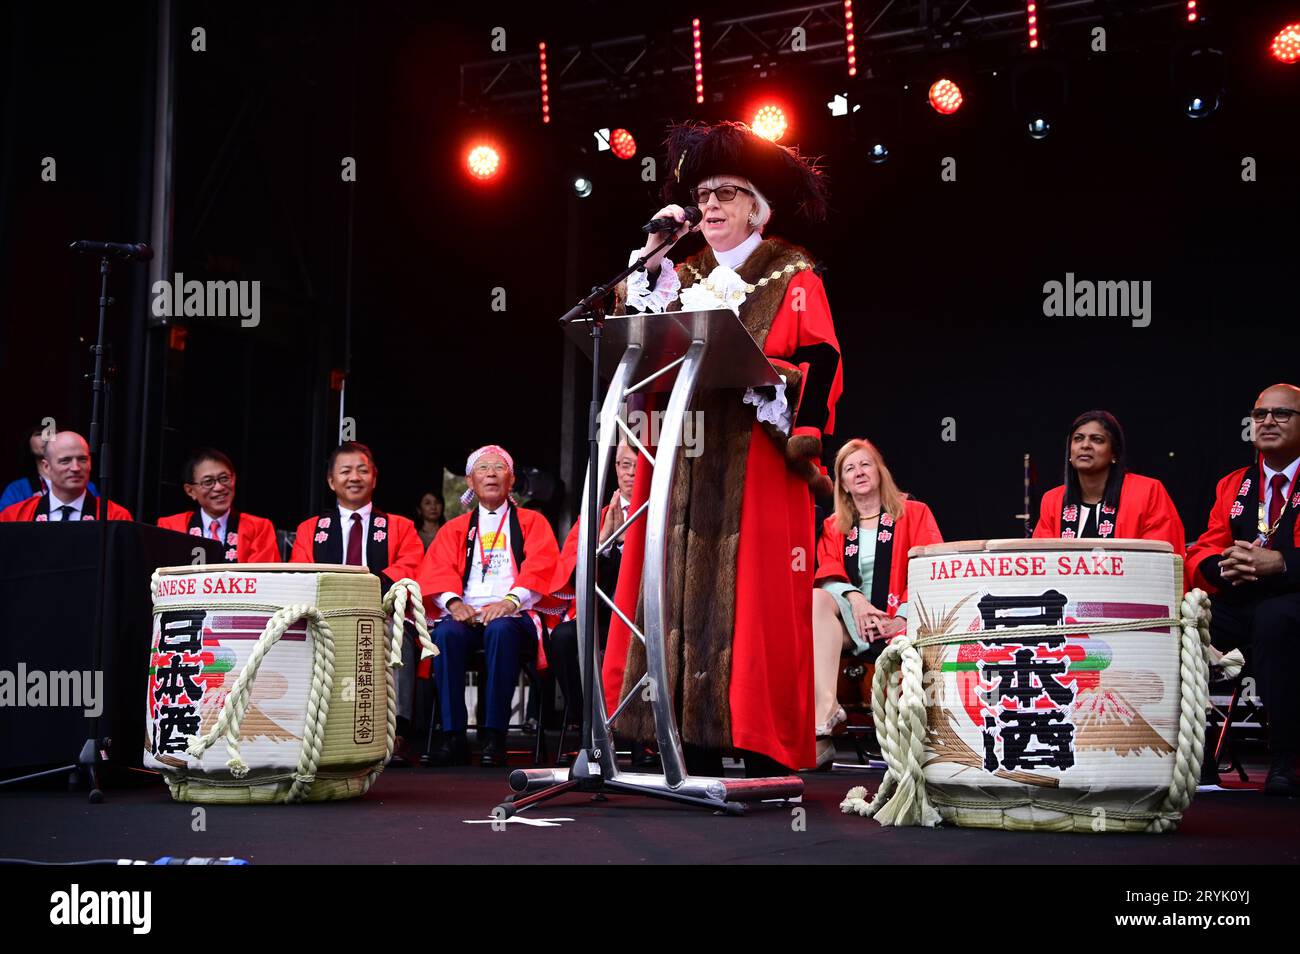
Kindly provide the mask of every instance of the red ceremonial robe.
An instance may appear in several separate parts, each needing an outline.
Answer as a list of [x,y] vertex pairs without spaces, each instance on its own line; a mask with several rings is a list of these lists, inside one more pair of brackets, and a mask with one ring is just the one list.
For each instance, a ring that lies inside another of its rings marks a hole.
[[[876,561],[873,576],[872,594],[868,594],[872,604],[892,617],[903,603],[907,603],[908,553],[911,547],[942,543],[943,539],[932,512],[925,503],[906,498],[903,516],[891,525],[885,522],[890,515],[882,512],[873,543]],[[836,518],[833,514],[825,519],[817,553],[816,582],[840,581],[861,584],[857,577],[857,550],[847,550],[857,541],[852,538],[860,528],[851,528],[849,540],[836,527]],[[881,572],[886,552],[888,556],[888,578]]]
[[[0,522],[48,522],[50,510],[50,495],[38,494],[12,505],[0,512]],[[100,507],[99,498],[87,492],[81,520],[96,520]],[[133,520],[132,516],[127,509],[110,500],[107,507],[108,520]]]
[[[430,620],[445,615],[435,600],[443,593],[463,594],[476,541],[478,509],[476,505],[469,513],[463,514],[446,523],[425,552],[417,576]],[[551,591],[559,555],[554,534],[549,523],[541,513],[510,505],[510,538],[512,562],[515,570],[514,585],[547,596]]]
[[[1253,467],[1244,467],[1234,471],[1220,480],[1216,487],[1215,502],[1211,510],[1206,531],[1188,549],[1185,564],[1185,580],[1187,589],[1199,587],[1212,594],[1220,592],[1224,588],[1204,574],[1202,568],[1207,559],[1217,556],[1236,540],[1254,541],[1257,535],[1258,503],[1265,488],[1261,460]],[[1293,488],[1272,541],[1290,540],[1292,547],[1300,549],[1300,521],[1297,517],[1297,510],[1300,506],[1300,493]]]
[[[578,551],[582,524],[580,520],[574,523],[559,554],[555,573],[548,589],[547,607],[565,620],[576,619],[577,591],[583,582],[576,579]],[[608,503],[602,510],[599,520],[603,523],[609,508]]]
[[[369,538],[365,541],[367,565],[372,572],[381,576],[382,588],[386,591],[392,582],[405,578],[416,579],[424,549],[413,522],[409,518],[385,513],[373,507],[369,527]],[[290,559],[292,563],[344,564],[343,536],[339,511],[335,505],[323,514],[303,521],[298,527]]]
[[[1176,554],[1182,556],[1186,548],[1183,524],[1173,502],[1160,480],[1129,472],[1125,474],[1119,501],[1118,512],[1115,516],[1113,533],[1106,532],[1106,514],[1102,516],[1102,532],[1097,538],[1120,538],[1165,540],[1172,545]],[[1064,484],[1045,492],[1040,505],[1040,518],[1033,532],[1033,538],[1062,538],[1062,508],[1065,491]],[[1066,536],[1073,537],[1075,531],[1071,530]]]
[[[813,499],[807,482],[790,471],[784,455],[758,422],[752,424],[741,500],[734,586],[734,613],[728,694],[731,746],[765,755],[793,768],[815,765],[814,718],[814,682],[812,662],[812,566],[807,558],[815,544]],[[821,437],[834,431],[834,407],[842,390],[840,351],[823,283],[813,268],[793,273],[763,344],[763,353],[779,365],[783,359],[803,371],[802,396],[790,438]],[[627,532],[615,602],[629,619],[635,619],[645,553],[645,521],[640,521]],[[620,702],[632,633],[617,615],[612,619],[601,671],[607,711],[612,713]],[[634,513],[648,498],[653,468],[643,460],[638,467],[631,509]],[[744,275],[771,240],[765,240],[738,270]],[[817,425],[801,426],[801,420],[810,409]],[[829,356],[834,370],[828,373],[824,357]],[[758,295],[751,293],[742,310]],[[683,736],[690,730],[683,719]],[[682,285],[692,284],[688,273]]]
[[[225,545],[227,549],[225,559],[227,563],[272,563],[281,561],[274,526],[270,520],[231,509],[227,517]],[[209,531],[203,526],[200,511],[196,510],[163,517],[158,520],[158,527],[209,539]]]

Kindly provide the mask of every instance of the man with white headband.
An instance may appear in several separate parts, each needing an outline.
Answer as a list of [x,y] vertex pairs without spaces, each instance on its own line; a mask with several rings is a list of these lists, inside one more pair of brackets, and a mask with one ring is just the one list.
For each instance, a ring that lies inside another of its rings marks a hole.
[[547,592],[558,561],[558,548],[551,526],[540,513],[516,506],[509,496],[515,480],[512,457],[499,445],[486,445],[470,454],[466,467],[468,489],[461,502],[472,509],[444,525],[425,554],[418,578],[430,617],[439,619],[431,635],[440,652],[434,664],[444,738],[428,759],[434,765],[466,765],[470,760],[466,732],[468,721],[464,694],[465,674],[470,653],[482,648],[486,656],[486,713],[479,734],[483,767],[505,766],[507,758],[506,737],[511,702],[523,657],[536,651],[539,629],[529,612]]

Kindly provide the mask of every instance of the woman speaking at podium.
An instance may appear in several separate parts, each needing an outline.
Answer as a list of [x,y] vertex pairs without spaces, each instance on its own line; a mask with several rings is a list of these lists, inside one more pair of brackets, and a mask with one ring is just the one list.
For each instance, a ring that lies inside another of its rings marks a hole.
[[[707,246],[678,264],[659,254],[616,291],[619,312],[732,309],[781,375],[783,385],[757,390],[701,391],[691,409],[701,436],[698,456],[681,455],[672,493],[668,527],[666,652],[688,773],[720,776],[722,755],[730,749],[745,759],[747,775],[781,774],[813,764],[812,596],[814,565],[813,489],[828,496],[831,484],[821,465],[822,437],[834,428],[834,407],[841,391],[840,353],[823,285],[808,251],[765,234],[769,223],[796,214],[813,221],[826,217],[826,189],[819,169],[798,153],[762,138],[741,123],[674,126],[669,135],[664,207],[657,215],[681,222],[675,237],[698,230]],[[645,648],[616,617],[611,628],[602,670],[609,712],[645,673]],[[637,618],[646,525],[639,520],[628,533],[615,601],[629,618]],[[618,719],[616,731],[642,740],[655,736],[651,707],[639,697]],[[652,468],[638,468],[632,510],[648,498]],[[703,213],[694,228],[687,222],[686,205]],[[662,242],[653,233],[637,257]]]

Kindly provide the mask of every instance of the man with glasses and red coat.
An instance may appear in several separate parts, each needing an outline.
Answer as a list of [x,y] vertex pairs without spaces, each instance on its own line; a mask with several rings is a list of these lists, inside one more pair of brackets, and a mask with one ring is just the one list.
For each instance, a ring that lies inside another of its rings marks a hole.
[[1236,470],[1219,481],[1206,532],[1189,548],[1186,563],[1187,587],[1200,587],[1212,594],[1211,642],[1224,652],[1239,646],[1247,655],[1268,715],[1270,764],[1264,790],[1267,795],[1300,796],[1295,770],[1300,744],[1300,520],[1300,488],[1297,484],[1300,456],[1300,387],[1279,383],[1261,392],[1251,413],[1256,457],[1251,465]]
[[220,542],[224,548],[224,558],[226,563],[254,563],[281,562],[273,524],[270,520],[234,509],[236,478],[234,465],[225,454],[212,448],[202,448],[191,455],[184,467],[183,484],[186,495],[197,504],[197,509],[162,517],[158,522],[159,527]]

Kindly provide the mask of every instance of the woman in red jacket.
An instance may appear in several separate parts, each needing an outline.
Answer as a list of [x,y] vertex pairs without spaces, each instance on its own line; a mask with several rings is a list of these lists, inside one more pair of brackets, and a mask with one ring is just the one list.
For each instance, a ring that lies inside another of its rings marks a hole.
[[835,459],[835,513],[824,521],[818,553],[813,604],[814,661],[817,764],[822,766],[835,756],[830,732],[846,718],[835,697],[841,653],[847,651],[873,661],[890,639],[906,630],[908,552],[911,547],[943,542],[930,508],[900,491],[877,449],[866,439],[852,439],[842,446]]
[[1115,417],[1106,411],[1096,410],[1081,414],[1070,427],[1066,450],[1065,483],[1045,493],[1041,501],[1040,518],[1032,535],[1036,538],[1158,539],[1168,541],[1181,558],[1185,549],[1184,527],[1171,499],[1161,481],[1126,471],[1124,431]]

